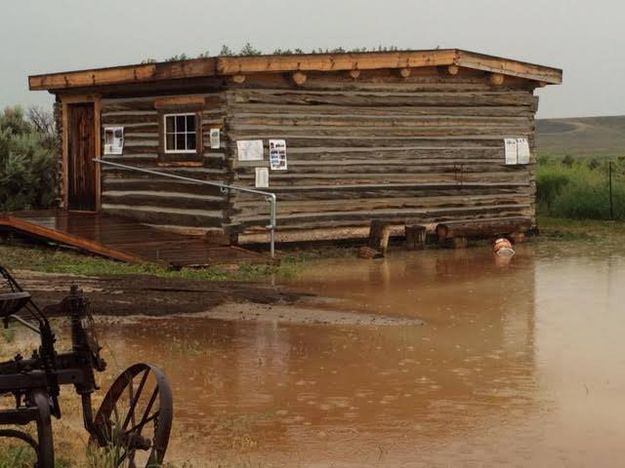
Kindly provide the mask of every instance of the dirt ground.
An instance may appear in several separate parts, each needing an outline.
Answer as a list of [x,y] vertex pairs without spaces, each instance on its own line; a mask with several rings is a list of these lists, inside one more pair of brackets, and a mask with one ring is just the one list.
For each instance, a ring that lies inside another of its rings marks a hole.
[[293,304],[312,295],[252,283],[207,281],[134,275],[105,276],[101,277],[64,275],[27,271],[14,271],[15,277],[22,287],[33,295],[35,302],[41,306],[45,306],[57,303],[66,295],[73,284],[77,284],[87,296],[91,304],[94,315],[122,316],[131,315],[160,316],[185,313],[204,312],[222,304],[247,302],[261,304]]
[[93,315],[111,317],[168,317],[174,315],[186,315],[230,321],[248,321],[338,325],[343,324],[384,326],[417,325],[423,324],[420,320],[394,317],[368,313],[345,306],[340,299],[321,296],[284,287],[231,281],[207,281],[134,275],[105,276],[101,277],[64,275],[27,271],[15,271],[16,278],[23,288],[31,293],[36,303],[43,307],[59,303],[73,284],[78,284],[90,301]]

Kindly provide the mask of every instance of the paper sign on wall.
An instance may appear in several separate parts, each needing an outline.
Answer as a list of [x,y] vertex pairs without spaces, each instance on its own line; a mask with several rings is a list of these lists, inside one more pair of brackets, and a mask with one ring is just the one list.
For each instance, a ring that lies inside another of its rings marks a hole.
[[504,138],[505,150],[505,165],[513,165],[517,164],[517,138]]
[[269,154],[270,166],[271,170],[287,170],[287,162],[286,145],[286,141],[282,139],[278,140],[269,140]]
[[530,150],[529,143],[527,138],[517,138],[517,164],[529,164],[530,160]]
[[213,149],[219,149],[220,147],[220,129],[218,128],[211,128],[210,131],[210,148]]
[[255,188],[265,188],[269,187],[269,172],[268,168],[264,167],[255,167]]
[[243,161],[254,161],[263,160],[263,144],[262,140],[237,140],[237,146],[238,160]]
[[119,155],[123,153],[124,139],[124,127],[104,127],[104,155]]

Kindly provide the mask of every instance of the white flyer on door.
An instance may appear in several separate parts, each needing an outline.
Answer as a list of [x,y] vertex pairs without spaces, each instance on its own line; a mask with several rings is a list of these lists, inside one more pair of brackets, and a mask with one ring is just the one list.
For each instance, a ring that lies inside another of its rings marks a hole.
[[263,144],[262,140],[237,140],[237,148],[238,160],[243,161],[254,161],[263,160]]
[[513,165],[517,164],[517,138],[504,138],[505,150],[505,165]]
[[517,164],[529,164],[530,160],[530,150],[529,143],[527,138],[517,138]]

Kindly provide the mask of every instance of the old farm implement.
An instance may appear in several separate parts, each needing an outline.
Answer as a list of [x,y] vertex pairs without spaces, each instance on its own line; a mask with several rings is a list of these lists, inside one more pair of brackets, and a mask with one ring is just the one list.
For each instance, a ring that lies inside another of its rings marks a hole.
[[[78,287],[72,286],[69,294],[59,304],[42,309],[37,306],[28,292],[23,290],[7,270],[0,265],[0,315],[6,328],[10,321],[15,321],[40,335],[40,345],[28,359],[18,354],[10,361],[0,363],[0,395],[14,396],[14,403],[10,409],[0,409],[0,426],[24,426],[35,423],[37,437],[14,427],[0,429],[0,437],[16,438],[29,445],[37,452],[37,468],[54,467],[54,452],[51,419],[62,417],[58,399],[61,385],[73,385],[82,402],[84,425],[90,436],[90,444],[103,448],[116,466],[157,466],[162,463],[168,443],[173,415],[172,393],[168,382],[161,370],[149,364],[138,363],[131,366],[116,379],[106,394],[99,409],[94,416],[91,399],[92,393],[97,390],[94,371],[103,372],[107,365],[101,357],[88,302]],[[69,352],[57,353],[55,349],[56,340],[47,316],[51,313],[69,317],[71,324],[71,348]]]

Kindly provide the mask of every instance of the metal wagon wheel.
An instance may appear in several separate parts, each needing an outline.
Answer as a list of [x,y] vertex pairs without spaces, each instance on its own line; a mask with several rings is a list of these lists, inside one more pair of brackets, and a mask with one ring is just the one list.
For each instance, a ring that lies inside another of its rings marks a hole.
[[118,466],[124,463],[131,467],[143,466],[152,467],[162,464],[169,439],[173,415],[173,404],[171,388],[167,379],[160,369],[150,364],[138,363],[128,368],[117,378],[108,391],[96,415],[94,422],[95,434],[91,434],[91,441],[114,452]]

